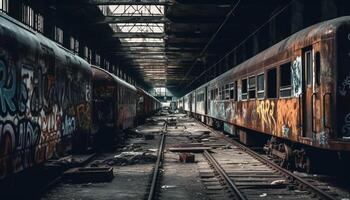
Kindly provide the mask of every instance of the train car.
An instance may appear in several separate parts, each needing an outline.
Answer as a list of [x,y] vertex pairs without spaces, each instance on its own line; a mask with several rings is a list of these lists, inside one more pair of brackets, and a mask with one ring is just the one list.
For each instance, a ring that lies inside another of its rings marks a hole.
[[160,109],[160,104],[159,100],[158,100],[148,93],[140,88],[137,88],[137,119],[138,123],[140,123],[144,122],[147,117],[154,113],[159,109]]
[[123,130],[132,127],[136,119],[136,103],[137,89],[133,86],[122,80],[106,70],[103,69],[96,66],[92,66],[93,80],[93,94],[92,92],[93,100],[93,131],[96,136],[96,146],[104,146],[104,144],[108,144],[109,148],[113,144],[114,140],[119,136],[118,133]]
[[206,99],[207,95],[207,88],[204,86],[203,86],[196,89],[194,94],[196,95],[195,102],[195,115],[194,113],[195,118],[196,118],[201,121],[204,122],[206,113],[207,113],[207,107],[205,99]]
[[191,108],[190,104],[191,106],[191,99],[192,99],[190,95],[191,94],[188,94],[183,97],[184,101],[184,110],[188,115],[191,111],[190,108]]
[[43,163],[54,155],[62,155],[74,148],[84,150],[88,145],[90,136],[91,118],[91,80],[92,74],[89,64],[66,49],[4,14],[0,13],[0,180],[30,167]]
[[[242,142],[248,143],[257,135],[272,136],[265,149],[271,154],[280,158],[281,162],[306,171],[312,168],[312,163],[331,154],[330,164],[332,159],[341,155],[348,155],[350,148],[350,66],[350,17],[347,16],[327,21],[314,25],[296,33],[239,65],[201,87],[207,89],[207,113],[197,110],[196,114],[204,116],[206,123],[221,128],[226,124],[230,126],[234,133],[238,133]],[[190,110],[191,102],[187,100],[184,107]]]
[[177,107],[180,112],[183,112],[184,108],[184,104],[183,97],[182,97],[178,99],[177,102]]

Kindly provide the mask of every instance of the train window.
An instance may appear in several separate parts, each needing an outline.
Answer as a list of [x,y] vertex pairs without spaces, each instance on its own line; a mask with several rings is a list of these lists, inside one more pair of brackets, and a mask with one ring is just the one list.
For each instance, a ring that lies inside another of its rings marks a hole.
[[9,10],[9,5],[8,0],[0,0],[0,11],[3,12],[7,13]]
[[267,98],[276,98],[277,96],[277,69],[275,68],[268,70],[267,75]]
[[55,27],[55,38],[54,38],[56,42],[61,43],[59,44],[63,44],[63,34],[64,34],[62,29],[56,26]]
[[311,50],[306,52],[305,53],[305,64],[307,72],[306,81],[307,85],[310,85],[312,82],[312,66],[313,62],[312,57],[312,52]]
[[234,100],[237,101],[238,101],[238,81],[235,81],[234,84]]
[[265,87],[264,74],[261,74],[257,76],[257,98],[261,99],[264,98],[265,94]]
[[248,91],[249,89],[249,99],[254,99],[256,96],[256,80],[254,75],[253,77],[249,77],[249,83],[248,81],[249,86]]
[[292,91],[292,87],[291,70],[291,64],[290,62],[282,65],[281,64],[280,71],[280,96],[283,97],[287,97],[291,96]]
[[225,98],[225,88],[223,85],[221,88],[221,100],[224,100]]
[[226,84],[225,87],[225,100],[229,100],[230,98],[230,88],[229,84]]
[[29,26],[33,28],[34,26],[34,12],[32,8],[31,7],[24,4],[22,6],[22,22]]
[[248,87],[247,89],[248,83],[247,84],[248,80],[249,79],[243,79],[242,82],[242,100],[246,100],[248,96],[248,89],[247,91]]
[[39,32],[42,33],[44,32],[44,17],[39,13],[35,13],[34,20],[34,29]]
[[232,83],[229,85],[230,89],[230,99],[232,99],[233,101],[234,97],[234,83]]
[[320,56],[320,52],[316,52],[315,57],[315,80],[317,85],[320,85],[321,80],[319,79],[321,79],[320,76],[321,65]]
[[79,53],[79,42],[76,38],[72,37],[70,39],[70,49],[77,53]]

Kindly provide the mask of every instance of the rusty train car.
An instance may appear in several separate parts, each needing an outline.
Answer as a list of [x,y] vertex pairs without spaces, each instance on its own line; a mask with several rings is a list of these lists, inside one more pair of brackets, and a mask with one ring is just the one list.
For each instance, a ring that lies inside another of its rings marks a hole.
[[136,110],[137,114],[137,123],[141,123],[145,121],[146,118],[161,108],[161,103],[154,97],[142,89],[141,88],[137,88],[137,106]]
[[[94,146],[99,138],[104,136],[103,130],[115,127],[115,132],[134,126],[137,115],[136,107],[137,89],[133,86],[118,78],[112,74],[96,66],[92,66],[84,60],[62,46],[48,39],[7,15],[0,13],[0,184],[6,183],[6,179],[27,169],[42,164],[54,156],[60,156],[70,152],[82,152]],[[160,102],[152,98],[153,109],[159,109]],[[149,94],[144,92],[144,99],[150,99]],[[117,135],[105,136],[113,139]],[[154,110],[146,110],[143,115]]]
[[110,146],[120,131],[131,127],[134,125],[134,121],[136,117],[136,97],[137,89],[133,86],[120,79],[114,75],[103,69],[92,65],[93,83],[93,90],[92,94],[93,98],[93,128],[96,138],[95,142],[97,146]]
[[347,16],[319,23],[298,32],[244,62],[186,95],[182,98],[184,110],[208,125],[216,126],[239,136],[241,141],[248,144],[261,135],[267,136],[271,138],[265,148],[268,153],[280,158],[282,163],[307,171],[311,169],[316,157],[320,158],[329,154],[333,158],[348,154],[350,149],[350,32],[350,17]]

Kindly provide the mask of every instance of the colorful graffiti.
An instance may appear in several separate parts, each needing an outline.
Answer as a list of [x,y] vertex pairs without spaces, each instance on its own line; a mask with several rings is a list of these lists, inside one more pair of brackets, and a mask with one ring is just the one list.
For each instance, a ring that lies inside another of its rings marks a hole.
[[300,56],[299,55],[293,63],[291,68],[292,70],[292,80],[294,95],[295,96],[297,97],[298,96],[302,93],[302,82],[301,84],[302,76],[302,60]]
[[260,118],[263,129],[264,131],[267,127],[272,133],[275,133],[276,123],[275,116],[274,118],[275,109],[276,109],[274,101],[266,100],[264,101],[257,101],[256,110],[257,113],[259,118]]
[[298,134],[298,125],[299,107],[298,100],[296,99],[282,99],[284,100],[279,100],[277,103],[277,126],[281,128],[280,129],[282,134],[281,136],[283,137],[296,139]]
[[79,73],[73,72],[68,76],[63,75],[56,77],[53,71],[50,67],[55,68],[52,66],[43,67],[39,66],[35,67],[25,65],[21,67],[10,66],[0,59],[0,178],[4,177],[7,173],[20,171],[35,164],[43,161],[52,156],[56,152],[56,147],[62,138],[71,138],[79,126],[86,127],[90,125],[89,116],[90,110],[90,106],[78,107],[89,98],[89,87],[84,87],[84,81]]

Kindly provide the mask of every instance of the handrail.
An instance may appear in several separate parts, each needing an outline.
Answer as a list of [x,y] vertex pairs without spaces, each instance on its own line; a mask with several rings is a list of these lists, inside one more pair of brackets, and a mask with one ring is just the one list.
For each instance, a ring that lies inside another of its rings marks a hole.
[[311,121],[312,119],[311,124],[312,127],[311,128],[313,133],[317,133],[316,132],[314,125],[315,125],[314,122],[314,97],[315,97],[317,93],[313,93],[311,97]]
[[324,94],[323,97],[323,124],[324,128],[331,130],[331,126],[327,124],[326,111],[326,96],[329,96],[329,99],[331,99],[331,96],[332,94],[328,92]]

